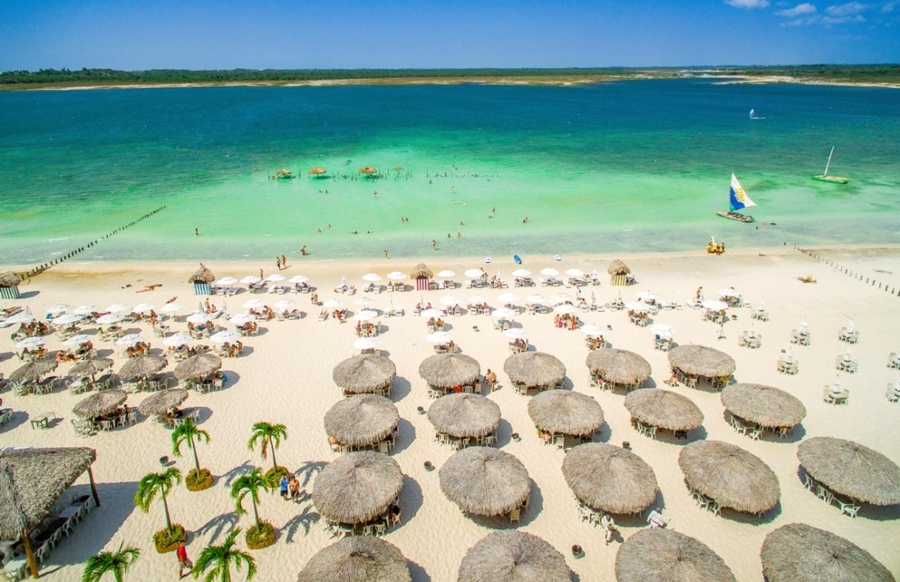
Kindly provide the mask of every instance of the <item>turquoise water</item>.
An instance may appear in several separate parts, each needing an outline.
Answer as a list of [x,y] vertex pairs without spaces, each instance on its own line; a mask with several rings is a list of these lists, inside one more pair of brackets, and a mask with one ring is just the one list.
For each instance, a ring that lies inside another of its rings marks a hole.
[[[434,239],[440,254],[463,255],[680,250],[704,245],[711,234],[734,246],[843,243],[900,243],[900,213],[896,209],[900,171],[900,94],[895,89],[721,84],[708,80],[631,81],[574,87],[452,85],[448,86],[240,87],[70,91],[0,92],[0,264],[41,263],[84,244],[164,204],[167,209],[79,254],[85,260],[230,259],[296,256],[302,244],[317,258],[431,255]],[[759,222],[748,226],[716,217],[714,210],[725,209],[732,171],[759,206],[751,211]],[[832,144],[837,146],[831,173],[852,178],[845,187],[810,180],[822,171]],[[275,181],[268,177],[283,166],[299,177]],[[366,165],[379,169],[379,178],[362,178],[356,171]],[[328,178],[310,178],[309,168],[326,167]],[[749,109],[765,119],[749,120]]]

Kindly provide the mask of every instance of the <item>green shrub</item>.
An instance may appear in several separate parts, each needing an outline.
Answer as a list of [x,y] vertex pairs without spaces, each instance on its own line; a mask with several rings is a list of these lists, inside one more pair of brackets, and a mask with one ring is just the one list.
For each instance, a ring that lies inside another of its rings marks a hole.
[[246,531],[246,542],[249,549],[261,549],[270,546],[275,542],[276,536],[276,532],[274,526],[267,521],[261,520],[259,528],[252,526]]
[[214,481],[212,474],[208,469],[201,469],[199,473],[195,469],[191,469],[185,479],[185,483],[188,490],[193,491],[199,491],[204,490],[212,486]]
[[187,541],[187,534],[183,526],[179,524],[173,524],[170,529],[163,529],[156,532],[153,537],[154,542],[158,553],[165,553],[173,551],[178,547],[179,543]]
[[265,473],[265,477],[273,486],[277,486],[280,480],[283,475],[289,475],[290,471],[285,467],[281,466],[277,466],[270,469]]

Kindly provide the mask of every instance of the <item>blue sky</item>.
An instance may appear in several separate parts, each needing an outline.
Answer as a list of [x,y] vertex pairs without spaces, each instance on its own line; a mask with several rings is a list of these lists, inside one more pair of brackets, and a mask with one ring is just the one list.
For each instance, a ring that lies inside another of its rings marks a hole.
[[604,0],[398,0],[390,2],[351,0],[302,1],[267,0],[0,0],[0,70],[55,68],[111,68],[129,70],[160,68],[213,69],[252,68],[382,68],[565,67],[900,63],[900,0],[837,3],[769,0],[638,0],[613,2]]

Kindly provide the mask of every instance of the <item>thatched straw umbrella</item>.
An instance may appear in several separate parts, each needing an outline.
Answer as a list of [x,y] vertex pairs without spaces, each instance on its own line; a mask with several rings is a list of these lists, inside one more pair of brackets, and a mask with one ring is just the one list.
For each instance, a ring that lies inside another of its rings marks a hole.
[[480,374],[480,365],[474,358],[461,354],[455,353],[451,354],[436,354],[427,358],[420,364],[419,371],[420,376],[431,386],[438,388],[450,388],[460,385],[473,384],[478,378]]
[[411,582],[411,577],[407,560],[396,546],[379,538],[368,536],[352,536],[340,540],[321,550],[310,559],[298,576],[298,582]]
[[162,370],[167,364],[166,358],[159,356],[145,355],[130,359],[122,366],[119,372],[120,379],[126,382],[143,379]]
[[598,443],[587,443],[572,448],[565,457],[562,469],[565,480],[578,499],[595,509],[616,514],[627,514],[641,512],[654,502],[658,488],[655,474],[652,469],[642,458],[628,450],[611,445]]
[[18,286],[21,282],[21,278],[11,271],[7,271],[0,274],[0,287],[13,287]]
[[308,172],[309,174],[317,177],[325,174],[327,171],[325,168],[321,167],[313,167],[315,168],[311,168]]
[[643,384],[652,372],[649,362],[640,355],[630,351],[608,348],[601,348],[592,351],[587,355],[586,364],[593,375],[609,383],[627,385],[638,385]]
[[657,582],[735,582],[735,577],[723,560],[705,544],[693,538],[675,531],[663,529],[646,529],[637,532],[628,538],[619,550],[615,565],[616,581],[621,582],[644,582],[650,580]]
[[377,169],[373,167],[369,166],[367,166],[358,170],[358,173],[363,175],[370,176],[377,174]]
[[314,481],[312,496],[313,503],[320,514],[329,521],[349,524],[364,523],[384,514],[399,496],[403,482],[403,475],[397,462],[386,454],[367,451],[348,453],[324,467]]
[[118,389],[112,389],[95,393],[79,401],[73,408],[73,412],[81,418],[89,419],[108,414],[114,411],[126,401],[128,395],[124,390]]
[[379,392],[391,385],[396,375],[396,365],[388,358],[380,355],[370,354],[364,354],[352,357],[339,363],[333,370],[333,380],[338,387],[342,388],[345,393],[368,393]]
[[541,538],[527,533],[516,531],[499,531],[488,535],[471,547],[461,562],[457,582],[570,582],[571,577],[563,555]]
[[680,451],[679,464],[689,486],[715,501],[721,507],[729,507],[738,511],[750,513],[762,513],[774,507],[779,502],[780,494],[779,482],[776,475],[762,460],[743,449],[721,441],[698,441],[687,445]]
[[222,367],[222,360],[219,356],[206,352],[188,357],[177,365],[173,372],[174,376],[180,380],[195,379],[204,378],[217,371]]
[[673,369],[677,368],[687,374],[709,378],[728,377],[734,372],[736,367],[733,358],[723,352],[709,347],[694,345],[681,345],[668,352],[668,358],[670,365]]
[[859,501],[877,505],[891,505],[900,503],[900,468],[884,455],[855,442],[831,437],[815,437],[803,441],[798,448],[798,457],[805,470],[815,479],[833,491]]
[[95,358],[85,360],[78,363],[69,370],[67,376],[75,378],[93,377],[98,373],[107,369],[111,368],[114,362],[111,358]]
[[603,424],[603,411],[594,398],[581,393],[564,390],[550,390],[537,395],[528,403],[528,412],[535,424],[551,434],[590,435]]
[[738,383],[726,387],[721,394],[721,402],[732,415],[764,427],[775,428],[796,426],[805,418],[806,410],[802,402],[792,395],[782,390],[772,387],[758,384]]
[[439,473],[441,488],[447,498],[456,503],[462,511],[476,515],[491,516],[502,515],[522,506],[530,494],[531,485],[528,473],[523,464],[514,456],[491,447],[471,447],[457,452],[446,461]]
[[193,274],[189,277],[188,282],[191,283],[211,283],[217,280],[215,276],[207,267],[201,265],[201,267]]
[[187,390],[175,388],[154,393],[141,402],[138,408],[141,413],[145,415],[160,415],[179,405],[186,400],[189,394]]
[[686,431],[696,429],[702,425],[704,417],[698,406],[688,398],[678,393],[659,389],[647,388],[633,391],[626,396],[624,404],[632,417],[646,424],[671,431]]
[[424,278],[431,279],[434,277],[433,273],[424,263],[420,263],[416,265],[410,273],[410,279]]
[[846,539],[830,532],[799,523],[792,523],[778,528],[766,536],[760,552],[765,580],[769,582],[818,582],[822,581],[837,582],[893,582],[895,578],[888,569],[865,550]]
[[549,354],[538,352],[522,352],[509,356],[504,364],[504,370],[512,382],[530,387],[541,386],[556,386],[565,379],[566,371],[565,365],[557,358]]
[[493,432],[498,428],[501,415],[499,406],[494,402],[480,395],[464,393],[444,395],[435,401],[429,408],[427,415],[429,420],[433,425],[436,431],[458,438],[485,436]]
[[378,442],[388,437],[397,426],[399,421],[399,414],[395,404],[385,397],[371,394],[358,394],[337,402],[324,416],[324,426],[328,436],[335,439],[341,444],[353,446],[363,446]]
[[631,273],[631,269],[622,261],[618,259],[612,261],[609,265],[607,270],[608,274],[613,275],[626,275]]
[[22,366],[13,371],[8,378],[10,382],[16,384],[24,382],[31,382],[39,380],[41,377],[57,368],[58,362],[52,358],[44,358],[29,363]]

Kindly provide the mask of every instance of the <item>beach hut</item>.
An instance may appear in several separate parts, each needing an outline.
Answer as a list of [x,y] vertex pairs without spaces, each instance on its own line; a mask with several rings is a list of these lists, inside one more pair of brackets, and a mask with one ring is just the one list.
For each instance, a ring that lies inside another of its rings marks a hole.
[[396,365],[389,358],[374,354],[363,354],[341,361],[333,370],[333,379],[336,385],[342,389],[345,394],[372,393],[388,393],[396,374]]
[[396,546],[379,538],[368,536],[354,536],[344,538],[322,549],[308,561],[298,576],[297,582],[411,582],[411,578],[408,561]]
[[545,433],[549,441],[557,441],[566,449],[586,441],[591,441],[594,433],[603,423],[603,411],[595,399],[587,395],[567,390],[550,390],[537,395],[528,402],[528,412],[542,437]]
[[464,393],[446,395],[436,400],[429,408],[427,416],[437,432],[455,439],[465,439],[483,437],[492,433],[498,428],[501,415],[499,406],[494,402],[480,395]]
[[131,382],[144,379],[166,367],[167,363],[166,358],[159,356],[145,355],[130,359],[124,363],[119,372],[119,378],[124,382]]
[[327,170],[322,167],[315,167],[308,170],[309,175],[315,178],[322,178],[327,177],[326,174]]
[[585,362],[590,371],[593,381],[600,385],[608,385],[613,388],[621,386],[628,390],[639,388],[652,373],[652,368],[648,361],[638,354],[630,351],[610,348],[601,348],[590,351]]
[[802,402],[792,395],[782,390],[765,385],[744,383],[738,383],[726,387],[722,392],[720,397],[723,405],[732,416],[755,424],[761,427],[788,431],[800,423],[806,417],[806,409]]
[[680,394],[665,390],[650,388],[646,388],[633,391],[626,396],[624,404],[631,415],[633,424],[641,423],[646,426],[660,428],[678,433],[684,433],[702,426],[704,417],[698,406],[690,399]]
[[765,580],[769,582],[818,582],[827,580],[833,582],[894,582],[894,577],[887,568],[866,551],[848,540],[830,532],[799,523],[793,523],[782,526],[767,535],[762,545],[760,553]]
[[366,451],[348,453],[325,466],[318,474],[313,484],[312,501],[320,515],[330,522],[342,524],[358,524],[367,522],[386,514],[392,504],[397,500],[403,486],[403,475],[397,462],[387,455],[377,452]]
[[511,382],[519,392],[527,394],[532,390],[542,391],[560,387],[565,380],[566,370],[565,366],[557,357],[541,352],[521,352],[508,357],[504,363],[504,370],[509,377]]
[[189,394],[187,390],[174,388],[154,393],[143,400],[138,407],[139,411],[146,416],[155,415],[162,415],[181,404],[188,398]]
[[172,374],[180,380],[200,380],[208,377],[222,367],[222,359],[218,356],[208,352],[204,352],[189,357],[177,364]]
[[416,290],[421,291],[425,291],[429,290],[430,281],[434,276],[433,272],[423,263],[419,263],[410,273],[410,279],[415,280],[416,282]]
[[[621,582],[645,582],[651,580],[655,582],[735,582],[735,577],[723,560],[705,544],[693,538],[675,531],[660,528],[641,530],[630,536],[620,548],[616,557],[615,567],[616,581]],[[775,582],[770,577],[769,582]]]
[[201,267],[193,274],[188,278],[188,282],[193,284],[195,295],[212,295],[212,289],[211,285],[216,279],[215,275],[207,268],[201,264]]
[[719,508],[727,507],[745,513],[761,514],[773,508],[779,502],[780,494],[779,482],[774,472],[759,458],[743,449],[721,441],[698,441],[687,445],[681,450],[678,462],[689,488],[716,503]]
[[855,442],[831,437],[814,437],[804,441],[799,445],[797,453],[799,461],[809,475],[832,491],[858,501],[882,506],[900,504],[900,467],[882,454]]
[[0,524],[0,540],[22,540],[26,556],[26,563],[34,578],[39,577],[39,565],[34,551],[41,548],[31,546],[43,538],[43,534],[36,539],[32,539],[29,533],[43,522],[57,502],[83,473],[88,472],[91,495],[96,506],[100,503],[90,466],[96,459],[96,452],[89,448],[25,448],[19,449],[7,448],[0,451]]
[[531,489],[531,482],[527,471],[522,463],[514,456],[491,447],[472,447],[457,452],[446,461],[439,471],[440,485],[446,497],[458,505],[463,512],[485,516],[500,516],[518,510],[527,504]]
[[324,416],[324,425],[327,435],[335,440],[341,445],[352,447],[363,447],[375,445],[389,437],[397,428],[399,421],[399,413],[393,402],[382,396],[371,394],[357,394],[337,402]]
[[419,371],[420,376],[432,387],[441,390],[451,389],[458,386],[473,386],[478,381],[480,374],[480,365],[475,359],[469,356],[456,353],[451,354],[436,354],[427,358],[420,364]]
[[20,299],[20,295],[18,286],[21,282],[21,278],[11,271],[7,271],[0,274],[0,298],[9,299]]
[[681,345],[668,352],[668,360],[673,372],[676,376],[686,376],[688,380],[703,377],[720,387],[724,387],[736,368],[734,359],[727,354],[715,349],[698,345]]
[[516,531],[499,531],[487,535],[468,550],[461,563],[458,575],[458,582],[483,582],[487,580],[494,582],[571,582],[571,577],[563,555],[541,538],[527,533]]
[[84,419],[90,419],[109,414],[113,412],[126,401],[128,395],[124,390],[118,389],[113,389],[95,393],[79,401],[73,408],[73,412],[78,416]]
[[654,471],[642,458],[630,451],[616,446],[599,443],[589,443],[572,448],[565,457],[562,468],[563,476],[577,498],[583,503],[596,510],[616,514],[635,514],[643,511],[655,501],[658,487]]
[[608,273],[611,277],[611,285],[616,286],[626,286],[628,283],[628,276],[631,272],[631,270],[623,261],[616,259],[611,262],[607,269]]

